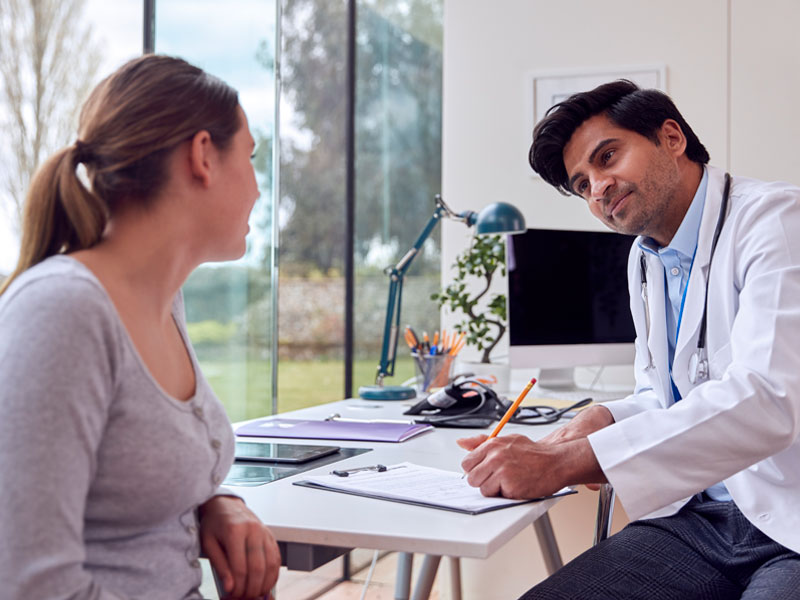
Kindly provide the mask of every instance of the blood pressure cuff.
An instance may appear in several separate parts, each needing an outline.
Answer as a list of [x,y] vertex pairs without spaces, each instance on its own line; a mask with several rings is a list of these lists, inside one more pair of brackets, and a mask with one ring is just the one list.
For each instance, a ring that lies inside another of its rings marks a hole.
[[446,387],[431,394],[407,410],[404,414],[422,416],[415,422],[431,424],[435,426],[473,428],[487,427],[502,417],[508,407],[490,387],[475,379],[458,379]]

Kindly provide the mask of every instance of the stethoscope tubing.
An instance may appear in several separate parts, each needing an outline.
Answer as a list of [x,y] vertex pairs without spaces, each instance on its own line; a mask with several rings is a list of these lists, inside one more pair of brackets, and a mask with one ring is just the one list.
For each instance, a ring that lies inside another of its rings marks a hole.
[[[708,375],[706,345],[707,317],[710,276],[711,267],[718,241],[726,219],[731,185],[731,177],[729,173],[725,173],[724,188],[717,221],[712,239],[708,265],[706,285],[704,295],[704,305],[695,353],[690,364],[689,378],[692,384],[698,382],[698,375],[701,375],[700,379],[705,379]],[[641,252],[640,257],[641,284],[645,313],[645,331],[649,360],[646,369],[654,368],[653,359],[649,346],[649,334],[650,326],[649,303],[647,293],[647,280],[646,265],[647,261],[644,252]]]

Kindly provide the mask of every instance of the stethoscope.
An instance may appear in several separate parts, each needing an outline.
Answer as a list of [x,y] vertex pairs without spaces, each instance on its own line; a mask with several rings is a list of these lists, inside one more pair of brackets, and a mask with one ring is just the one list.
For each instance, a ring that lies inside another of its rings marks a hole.
[[[718,240],[723,227],[726,216],[731,184],[731,175],[726,172],[722,200],[711,246],[705,292],[704,305],[696,349],[689,360],[688,375],[690,383],[694,385],[708,380],[709,374],[708,358],[706,346],[707,314],[708,296],[710,277],[710,270]],[[650,325],[649,304],[647,290],[646,257],[643,251],[640,255],[641,293],[645,308],[645,326],[646,340],[649,340]],[[655,368],[653,357],[648,344],[648,363],[645,369],[649,370]]]

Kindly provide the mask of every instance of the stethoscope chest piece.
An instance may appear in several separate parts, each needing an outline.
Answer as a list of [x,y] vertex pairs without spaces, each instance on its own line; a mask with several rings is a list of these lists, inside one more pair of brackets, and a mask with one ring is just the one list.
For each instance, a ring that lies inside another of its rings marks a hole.
[[705,356],[705,348],[699,348],[696,352],[692,354],[689,361],[688,376],[690,383],[693,385],[700,383],[708,379],[708,362]]

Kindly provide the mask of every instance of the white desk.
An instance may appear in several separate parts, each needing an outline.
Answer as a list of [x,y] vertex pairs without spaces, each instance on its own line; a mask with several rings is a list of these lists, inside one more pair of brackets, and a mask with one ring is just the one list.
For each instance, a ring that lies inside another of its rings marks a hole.
[[[300,487],[292,484],[310,474],[328,472],[333,468],[342,469],[378,464],[388,465],[405,461],[459,472],[461,459],[467,453],[456,445],[456,439],[492,430],[438,428],[401,443],[355,442],[344,441],[326,442],[345,447],[369,447],[372,451],[257,487],[236,487],[249,506],[270,528],[277,539],[289,553],[319,546],[334,547],[329,558],[337,556],[335,548],[364,548],[426,554],[426,562],[414,598],[426,598],[441,556],[479,558],[487,558],[524,528],[534,523],[549,573],[562,565],[546,512],[557,500],[527,504],[478,515],[469,515]],[[307,418],[322,419],[334,413],[353,418],[412,418],[401,415],[410,402],[381,402],[352,399],[281,414],[288,418]],[[538,439],[556,426],[527,426],[508,424],[503,433],[522,433]],[[319,440],[283,440],[275,438],[250,438],[265,441],[320,444]],[[458,580],[458,560],[452,564]],[[459,581],[454,581],[454,590],[460,590]],[[290,568],[294,565],[284,556]]]

